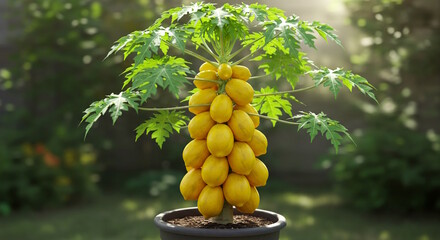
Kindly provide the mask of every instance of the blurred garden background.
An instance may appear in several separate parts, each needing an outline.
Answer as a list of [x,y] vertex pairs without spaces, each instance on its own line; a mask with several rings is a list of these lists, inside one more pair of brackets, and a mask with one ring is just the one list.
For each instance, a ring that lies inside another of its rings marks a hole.
[[[159,239],[152,220],[158,212],[181,207],[194,206],[196,202],[187,202],[180,196],[178,185],[186,170],[180,155],[189,138],[187,131],[171,137],[163,146],[163,151],[148,137],[141,137],[136,143],[134,128],[148,117],[148,113],[125,113],[114,128],[108,116],[96,124],[84,140],[84,125],[79,125],[83,112],[91,103],[119,90],[124,79],[121,73],[130,63],[117,54],[103,60],[115,40],[135,30],[145,29],[165,10],[191,1],[171,0],[0,0],[0,240],[53,239]],[[323,111],[349,128],[357,146],[347,142],[336,155],[326,140],[319,136],[311,144],[309,137],[292,126],[277,124],[277,128],[271,128],[271,123],[262,121],[260,128],[266,133],[269,141],[268,154],[261,158],[271,171],[268,185],[262,188],[260,208],[276,211],[286,216],[289,225],[282,231],[281,239],[368,240],[440,240],[440,2],[435,0],[320,0],[298,1],[266,0],[259,3],[284,9],[287,15],[295,14],[308,21],[318,20],[335,27],[345,48],[319,40],[318,50],[306,49],[310,58],[320,65],[350,69],[366,78],[377,88],[378,104],[357,93],[343,92],[336,100],[328,90],[320,89],[295,95],[308,105],[295,104],[294,114],[302,110]],[[180,102],[172,96],[160,92],[147,106],[177,106]],[[250,68],[256,76],[259,67],[249,61]],[[216,1],[219,3],[254,3],[247,1]],[[201,63],[194,59],[191,66],[196,70]],[[310,85],[310,79],[303,78],[299,84]]]

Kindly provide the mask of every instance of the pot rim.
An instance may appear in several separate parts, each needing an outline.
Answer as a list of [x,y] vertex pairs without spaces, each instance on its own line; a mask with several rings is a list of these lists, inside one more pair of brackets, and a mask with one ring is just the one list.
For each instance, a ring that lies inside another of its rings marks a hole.
[[211,237],[218,237],[220,233],[222,237],[230,237],[251,236],[268,234],[279,231],[286,226],[286,221],[285,217],[277,213],[265,210],[259,209],[255,210],[254,214],[246,214],[249,215],[256,215],[273,219],[278,219],[274,223],[267,225],[263,227],[247,228],[235,229],[205,229],[177,226],[166,222],[162,219],[167,216],[165,215],[171,214],[176,212],[187,213],[187,216],[198,216],[202,215],[198,212],[197,207],[190,207],[186,208],[181,208],[168,211],[158,214],[154,219],[155,224],[160,230],[173,233],[184,235],[194,236]]

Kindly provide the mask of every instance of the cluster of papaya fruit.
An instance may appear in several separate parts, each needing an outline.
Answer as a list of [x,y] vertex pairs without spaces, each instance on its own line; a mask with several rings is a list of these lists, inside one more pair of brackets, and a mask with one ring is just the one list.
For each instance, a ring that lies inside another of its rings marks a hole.
[[238,65],[232,67],[227,64],[220,64],[218,68],[209,63],[204,63],[199,67],[200,72],[195,77],[194,84],[199,90],[190,97],[189,104],[189,111],[195,115],[188,124],[188,130],[192,139],[183,150],[183,160],[188,171],[181,181],[180,190],[185,200],[198,200],[197,205],[200,212],[205,218],[215,217],[221,213],[226,200],[230,205],[234,206],[243,213],[253,213],[259,204],[260,198],[256,187],[264,186],[268,178],[268,170],[264,163],[257,157],[267,153],[267,139],[263,133],[256,129],[259,125],[259,118],[256,110],[251,104],[253,99],[254,91],[252,87],[247,81],[252,75],[247,67]]

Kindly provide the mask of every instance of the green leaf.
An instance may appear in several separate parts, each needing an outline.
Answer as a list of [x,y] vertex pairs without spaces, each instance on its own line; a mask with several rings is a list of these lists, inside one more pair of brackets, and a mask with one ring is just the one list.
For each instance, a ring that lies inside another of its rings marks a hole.
[[353,87],[356,87],[359,91],[368,96],[377,102],[375,95],[373,92],[374,88],[366,79],[356,74],[354,74],[350,71],[344,71],[343,69],[339,68],[333,70],[325,67],[317,70],[310,71],[309,73],[314,81],[316,86],[323,84],[323,86],[328,87],[335,97],[336,98],[340,89],[344,84],[351,92]]
[[299,76],[301,76],[310,70],[308,59],[304,57],[305,53],[299,53],[297,58],[293,58],[287,53],[278,51],[272,54],[266,54],[261,56],[261,59],[264,63],[259,66],[259,68],[264,69],[265,73],[273,76],[277,80],[281,78],[285,78],[289,82],[293,89],[294,89],[299,79]]
[[159,111],[158,113],[154,113],[152,117],[141,124],[135,129],[136,133],[136,142],[144,133],[148,135],[151,132],[151,139],[155,140],[161,149],[163,144],[166,140],[173,132],[173,130],[179,133],[181,128],[185,126],[187,121],[189,121],[189,117],[185,116],[183,111]]
[[191,89],[193,90],[188,91],[189,95],[187,96],[182,100],[181,99],[181,103],[186,102],[188,102],[192,95],[196,94],[195,93],[200,91],[200,89],[196,87],[196,88]]
[[337,44],[342,47],[342,44],[338,37],[334,32],[334,29],[330,26],[326,24],[321,23],[317,21],[314,21],[310,26],[324,39],[327,41],[327,38],[329,38],[335,42]]
[[349,139],[353,141],[349,134],[347,129],[337,121],[329,118],[323,113],[316,114],[311,112],[305,113],[307,112],[299,112],[301,113],[295,116],[294,115],[294,119],[298,119],[297,122],[299,123],[298,130],[305,129],[309,134],[311,138],[311,143],[316,136],[320,132],[323,137],[324,135],[326,139],[329,140],[337,152],[342,139],[341,133],[349,137]]
[[102,100],[94,102],[84,112],[81,122],[85,121],[88,123],[86,127],[85,137],[95,122],[103,115],[108,111],[111,113],[113,124],[115,124],[116,120],[122,115],[122,111],[128,111],[129,107],[133,108],[137,112],[139,104],[139,98],[137,94],[128,92],[122,92],[118,94],[112,93]]
[[[268,95],[266,96],[260,96],[254,97],[252,104],[260,114],[265,114],[270,117],[277,119],[283,114],[282,111],[291,117],[292,117],[292,108],[291,103],[287,100],[287,96],[279,95]],[[269,87],[263,88],[259,91],[255,91],[255,94],[269,94],[277,92],[276,89],[272,88],[268,86]],[[273,126],[275,126],[276,122],[275,120],[272,120]]]
[[185,84],[189,83],[185,77],[190,71],[186,61],[182,58],[170,57],[166,56],[158,59],[147,59],[136,68],[131,68],[129,72],[126,76],[126,84],[132,81],[131,91],[140,91],[141,99],[141,103],[145,102],[149,98],[157,93],[157,87],[160,86],[165,90],[167,89],[178,98],[179,89]]

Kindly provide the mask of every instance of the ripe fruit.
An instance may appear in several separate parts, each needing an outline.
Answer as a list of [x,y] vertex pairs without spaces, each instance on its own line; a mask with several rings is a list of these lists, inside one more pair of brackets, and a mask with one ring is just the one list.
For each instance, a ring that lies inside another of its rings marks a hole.
[[185,200],[197,200],[199,197],[199,195],[202,190],[206,185],[202,179],[201,174],[201,170],[199,169],[193,169],[188,172],[185,175],[182,179],[180,185],[180,191]]
[[227,125],[223,124],[217,124],[212,127],[207,136],[207,149],[208,147],[210,153],[215,156],[218,157],[224,157],[230,154],[234,145],[234,139],[233,134],[231,130]]
[[243,206],[239,207],[236,209],[243,213],[247,213],[251,214],[252,213],[258,208],[260,200],[259,194],[256,188],[257,187],[251,187],[251,193],[250,198]]
[[[189,106],[204,104],[211,104],[211,103],[217,95],[216,90],[208,88],[209,89],[204,89],[197,92],[190,97],[189,102]],[[198,114],[202,112],[207,111],[209,110],[209,106],[200,106],[198,107],[191,107],[190,106],[189,111],[195,114]]]
[[252,102],[254,91],[251,85],[248,83],[242,80],[233,78],[228,81],[225,87],[225,90],[229,97],[238,105],[246,105]]
[[201,72],[207,70],[211,70],[216,72],[217,70],[217,68],[213,65],[210,63],[206,62],[204,63],[199,67],[199,71]]
[[267,153],[267,146],[268,144],[267,139],[264,134],[260,131],[256,129],[255,128],[254,134],[251,140],[252,141],[247,142],[248,144],[252,149],[256,157]]
[[[211,70],[204,70],[206,71],[202,71],[195,76],[196,79],[217,80],[217,74],[215,71]],[[217,86],[217,83],[213,82],[197,80],[194,80],[194,84],[197,88],[202,89],[212,88]]]
[[240,65],[234,65],[236,66],[232,66],[232,78],[240,79],[246,81],[251,77],[251,74],[248,68],[244,66]]
[[233,108],[233,104],[230,98],[225,94],[219,94],[212,102],[210,108],[210,114],[213,120],[217,122],[218,123],[222,123],[227,122],[230,118],[232,114]]
[[244,205],[250,199],[251,189],[251,188],[248,181],[246,177],[242,175],[234,173],[229,173],[228,177],[223,185],[223,192],[226,199],[231,205],[237,206],[239,207]]
[[224,157],[219,158],[212,155],[205,160],[205,161],[202,167],[201,173],[203,181],[210,186],[214,187],[223,184],[227,177],[229,172],[229,167],[227,159]]
[[[251,105],[249,104],[241,106],[240,105],[236,105],[234,108],[234,110],[241,110],[247,113],[256,114],[258,114],[257,110]],[[253,116],[248,114],[252,120],[254,124],[255,128],[257,128],[259,126],[260,122],[260,118],[257,116]]]
[[256,161],[255,155],[249,145],[243,142],[235,142],[233,148],[231,152],[228,156],[228,162],[233,172],[240,174],[246,175],[251,173],[252,170]]
[[218,75],[220,79],[224,80],[228,80],[232,75],[232,70],[231,66],[225,63],[222,64],[221,63],[218,69]]
[[224,201],[223,191],[221,187],[217,187],[205,186],[201,192],[198,199],[197,205],[200,212],[205,218],[205,219],[219,215],[223,209]]
[[210,155],[209,152],[206,142],[208,141],[204,140],[199,140],[195,139],[188,143],[184,149],[182,155],[184,161],[186,166],[189,166],[195,168],[200,168],[203,164],[206,158]]
[[251,118],[250,118],[248,114],[241,110],[234,110],[231,117],[228,122],[228,125],[231,129],[234,134],[235,139],[238,141],[242,141],[246,142],[251,140],[254,134],[254,125]]
[[265,186],[269,175],[267,167],[265,165],[260,159],[256,158],[256,162],[251,172],[246,176],[250,184],[253,186],[259,187],[260,186]]
[[192,139],[205,139],[211,127],[215,125],[215,121],[213,120],[212,119],[209,112],[202,112],[193,117],[190,121],[188,125],[188,130]]
[[221,64],[218,68],[206,62],[199,67],[200,72],[194,78],[213,80],[220,79],[226,81],[221,84],[206,81],[194,80],[195,86],[200,90],[192,95],[189,100],[189,106],[200,105],[210,105],[206,106],[189,107],[189,111],[195,114],[188,124],[188,130],[192,139],[184,149],[182,155],[187,171],[180,184],[180,190],[185,200],[198,200],[197,205],[200,212],[206,219],[222,214],[225,200],[243,213],[253,213],[258,206],[260,201],[259,194],[256,187],[265,185],[268,178],[268,171],[263,162],[255,157],[267,153],[267,139],[261,131],[254,129],[259,126],[260,120],[258,116],[253,116],[248,114],[259,115],[255,108],[250,104],[253,99],[254,91],[251,85],[246,82],[251,76],[249,69],[244,66],[237,65],[232,67],[225,63]]

